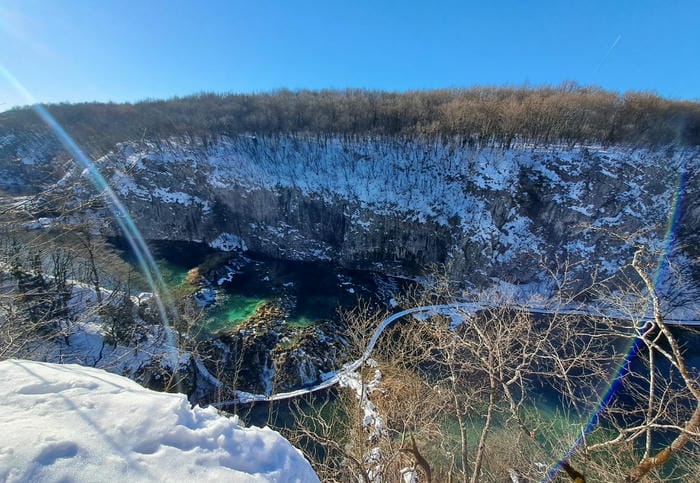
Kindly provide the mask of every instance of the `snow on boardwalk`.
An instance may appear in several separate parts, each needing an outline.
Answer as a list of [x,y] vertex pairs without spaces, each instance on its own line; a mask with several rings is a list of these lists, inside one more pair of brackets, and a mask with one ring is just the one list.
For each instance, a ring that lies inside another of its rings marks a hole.
[[[464,302],[457,303],[423,306],[406,309],[393,314],[382,321],[375,330],[362,356],[355,361],[346,364],[338,371],[317,385],[288,392],[278,393],[272,395],[260,394],[253,394],[237,390],[238,397],[233,400],[223,401],[211,404],[216,407],[224,407],[239,404],[244,404],[256,402],[274,402],[311,394],[315,392],[333,387],[349,374],[357,370],[370,356],[384,330],[397,320],[408,315],[421,316],[420,318],[426,318],[433,315],[441,314],[451,316],[468,313],[472,314],[492,305],[481,302]],[[511,305],[510,308],[534,313],[547,314],[554,313],[564,315],[606,315],[612,317],[623,318],[610,314],[597,314],[590,311],[580,310],[559,310],[555,312],[546,308],[522,305]],[[694,320],[666,319],[666,324],[671,325],[700,326],[700,321]]]

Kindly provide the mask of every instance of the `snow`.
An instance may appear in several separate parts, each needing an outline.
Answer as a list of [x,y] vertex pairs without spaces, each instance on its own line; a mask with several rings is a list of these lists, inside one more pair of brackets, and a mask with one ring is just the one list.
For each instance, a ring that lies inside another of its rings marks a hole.
[[584,216],[591,217],[593,216],[592,208],[593,210],[593,205],[581,206],[576,206],[572,205],[568,207],[570,209],[584,215]]
[[418,483],[417,477],[417,473],[415,469],[409,467],[405,467],[399,470],[401,475],[402,475],[402,479],[403,483]]
[[34,221],[26,223],[22,225],[25,229],[30,230],[44,230],[51,227],[54,222],[55,218],[40,217]]
[[[107,343],[105,336],[106,330],[97,309],[98,305],[94,288],[71,280],[70,284],[71,296],[67,304],[70,311],[70,318],[61,321],[61,329],[62,338],[52,339],[40,339],[27,345],[27,349],[32,358],[51,362],[72,363],[97,367],[119,374],[135,376],[143,367],[156,363],[171,369],[179,366],[177,351],[173,341],[172,329],[158,325],[146,325],[139,319],[143,330],[131,346],[120,342],[115,344]],[[103,288],[101,291],[104,304],[118,303],[111,291]],[[142,293],[132,297],[132,301],[137,304],[144,302],[154,295],[148,293]]]
[[230,251],[237,250],[246,251],[247,247],[244,240],[237,236],[233,234],[229,233],[222,233],[208,244],[213,248],[218,249],[224,251]]
[[[203,308],[213,304],[216,300],[216,292],[213,288],[205,287],[196,292],[193,297],[198,308]],[[219,285],[221,285],[222,281]]]
[[200,374],[214,387],[221,387],[223,384],[217,379],[208,371],[203,363],[199,357],[194,357],[194,361],[197,368]]
[[[603,212],[622,234],[643,224],[665,223],[679,170],[695,170],[700,159],[697,149],[679,150],[595,146],[535,145],[517,142],[510,146],[467,146],[448,140],[418,138],[411,140],[387,138],[350,139],[276,135],[270,136],[223,136],[205,142],[192,137],[124,144],[108,161],[117,168],[111,180],[117,191],[139,200],[143,195],[182,205],[193,202],[204,216],[211,216],[217,197],[232,189],[244,194],[262,190],[290,189],[321,203],[344,204],[348,233],[356,234],[382,230],[381,216],[421,223],[431,223],[464,233],[449,255],[459,254],[466,243],[480,244],[484,261],[507,266],[535,253],[557,248],[580,238],[564,229],[566,238],[552,245],[551,234],[526,219],[535,216],[527,211],[527,186],[535,185],[545,207],[551,200],[567,208],[561,223],[598,227],[597,218]],[[295,225],[277,221],[269,224],[261,220],[249,223],[259,243],[281,258],[306,259],[336,259],[334,244],[306,237]],[[609,253],[610,249],[600,236],[584,238],[578,253]],[[174,163],[202,177],[204,185],[192,189],[192,177],[156,176],[152,173],[172,173]],[[515,201],[506,207],[498,202],[503,199]],[[661,190],[656,200],[649,194]],[[201,199],[187,194],[196,192]],[[555,210],[544,216],[558,215]]]
[[0,136],[0,148],[11,144],[16,140],[16,136],[11,134],[3,136]]
[[532,240],[531,235],[528,229],[531,221],[527,218],[519,215],[512,209],[509,215],[510,220],[501,227],[501,235],[499,238],[499,242],[510,249],[496,255],[497,261],[510,261],[518,253],[526,252],[530,247]]
[[[346,387],[354,391],[363,412],[362,424],[367,434],[367,438],[370,443],[376,443],[380,437],[387,434],[384,422],[375,405],[370,399],[371,394],[377,389],[381,382],[382,374],[379,369],[375,369],[374,376],[369,382],[365,383],[358,372],[347,372],[339,375],[339,383],[340,387]],[[365,466],[368,466],[368,475],[371,481],[381,481],[381,476],[384,470],[383,465],[381,449],[377,446],[373,446],[366,453],[364,457]],[[376,362],[372,359],[367,360],[369,367],[376,366]]]
[[196,196],[193,196],[183,192],[172,192],[167,188],[158,188],[153,192],[153,196],[167,203],[175,203],[184,205],[188,206],[195,202],[199,204],[204,204],[203,200]]
[[136,182],[117,169],[111,180],[111,185],[115,192],[123,196],[129,195],[131,193],[135,196],[142,199],[149,199],[149,191],[137,185]]
[[158,393],[144,388],[125,378],[93,368],[16,360],[0,361],[0,384],[4,389],[0,396],[0,481],[251,481],[310,482],[319,481],[308,462],[290,443],[269,428],[242,427],[237,419],[220,416],[214,408],[191,407],[183,394]]

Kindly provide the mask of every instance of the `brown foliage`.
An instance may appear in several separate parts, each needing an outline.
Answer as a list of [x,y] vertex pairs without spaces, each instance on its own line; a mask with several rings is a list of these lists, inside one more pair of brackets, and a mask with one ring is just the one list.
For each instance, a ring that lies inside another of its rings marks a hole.
[[[91,153],[103,153],[121,141],[162,138],[177,135],[211,136],[245,134],[265,135],[282,133],[295,134],[357,136],[420,135],[457,137],[468,143],[508,145],[515,140],[538,143],[618,143],[638,145],[678,144],[700,145],[700,103],[688,101],[673,101],[645,92],[629,92],[622,95],[593,87],[582,87],[570,82],[554,87],[512,88],[479,87],[398,93],[352,89],[344,90],[297,91],[283,90],[259,94],[222,94],[204,93],[183,98],[122,104],[108,103],[58,104],[46,106],[50,113]],[[20,136],[37,138],[46,134],[46,128],[30,109],[22,108],[0,113],[0,129]]]

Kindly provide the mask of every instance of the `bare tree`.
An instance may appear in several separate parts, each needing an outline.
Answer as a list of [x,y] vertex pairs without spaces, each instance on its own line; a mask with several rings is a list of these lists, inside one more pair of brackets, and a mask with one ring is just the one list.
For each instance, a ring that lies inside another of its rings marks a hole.
[[[646,271],[648,262],[641,251],[636,253],[624,284],[595,281],[593,288],[619,309],[612,316],[579,310],[581,297],[593,294],[567,282],[566,269],[558,278],[559,296],[546,313],[532,313],[509,299],[484,299],[470,309],[458,307],[417,319],[408,317],[384,332],[372,355],[376,367],[362,367],[361,379],[365,385],[375,370],[382,373],[369,397],[384,422],[385,432],[368,446],[366,433],[349,421],[344,430],[323,437],[308,428],[301,417],[298,428],[308,440],[322,445],[333,440],[337,461],[349,458],[349,449],[354,448],[353,476],[378,481],[401,481],[401,469],[411,468],[419,482],[431,477],[441,481],[524,481],[546,479],[548,470],[564,457],[560,467],[563,475],[576,482],[595,481],[639,481],[644,478],[686,481],[695,470],[700,419],[697,372],[686,363],[686,349],[675,334],[681,329],[669,327],[664,321],[662,301]],[[448,280],[437,276],[432,289],[421,290],[400,299],[402,306],[424,306],[456,299]],[[357,311],[350,338],[361,346],[373,328],[370,311]],[[369,448],[379,448],[382,472],[378,474],[363,456]],[[328,474],[336,467],[322,454],[308,454]],[[364,414],[355,405],[342,409],[345,419]],[[629,357],[629,343],[637,344],[633,359]],[[620,386],[611,398],[608,383]],[[649,302],[651,318],[644,313]],[[320,418],[313,427],[323,428]],[[632,274],[642,282],[635,285]]]
[[[697,444],[700,440],[700,385],[697,370],[690,367],[686,359],[687,349],[678,339],[678,334],[684,332],[687,338],[692,332],[688,329],[671,328],[666,322],[664,303],[649,273],[651,256],[645,249],[639,249],[635,253],[630,267],[643,284],[632,288],[636,304],[631,304],[629,292],[618,298],[618,306],[624,309],[624,330],[620,330],[617,335],[629,339],[632,347],[629,359],[617,382],[622,385],[621,396],[608,402],[601,416],[607,424],[599,426],[587,439],[579,450],[578,458],[593,466],[622,454],[626,455],[615,474],[608,469],[608,474],[617,479],[632,482],[640,481],[652,474],[667,481],[676,478],[686,482],[687,474],[681,469],[697,455]],[[671,463],[673,467],[661,476],[663,468]]]

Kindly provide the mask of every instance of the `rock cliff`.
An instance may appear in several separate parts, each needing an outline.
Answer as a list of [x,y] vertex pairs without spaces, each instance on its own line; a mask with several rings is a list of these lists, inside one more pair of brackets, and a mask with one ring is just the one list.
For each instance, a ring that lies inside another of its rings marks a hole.
[[[697,147],[668,146],[664,147],[534,145],[515,142],[506,147],[493,144],[482,146],[456,138],[298,136],[277,134],[170,138],[122,143],[96,162],[146,239],[201,241],[226,250],[237,247],[275,258],[295,260],[332,260],[347,267],[413,274],[434,263],[445,263],[454,276],[479,284],[495,276],[519,284],[538,280],[542,259],[582,261],[582,274],[596,267],[607,275],[628,262],[635,242],[660,250],[668,243],[667,235],[692,258],[697,257],[700,219],[699,179],[700,151]],[[10,136],[2,139],[4,187],[26,186],[38,178],[66,180],[65,159],[53,141],[41,145]]]
[[536,280],[542,259],[568,258],[610,274],[627,261],[634,242],[661,249],[674,213],[682,219],[674,240],[685,247],[695,244],[699,225],[698,178],[700,159],[697,148],[646,149],[618,146],[590,146],[584,147],[515,145],[509,148],[472,146],[456,140],[429,139],[301,137],[277,135],[174,139],[125,143],[98,161],[146,238],[202,241],[218,246],[222,239],[271,257],[296,260],[333,260],[350,267],[409,272],[434,263],[447,263],[453,274],[478,282],[495,276],[518,283]]

